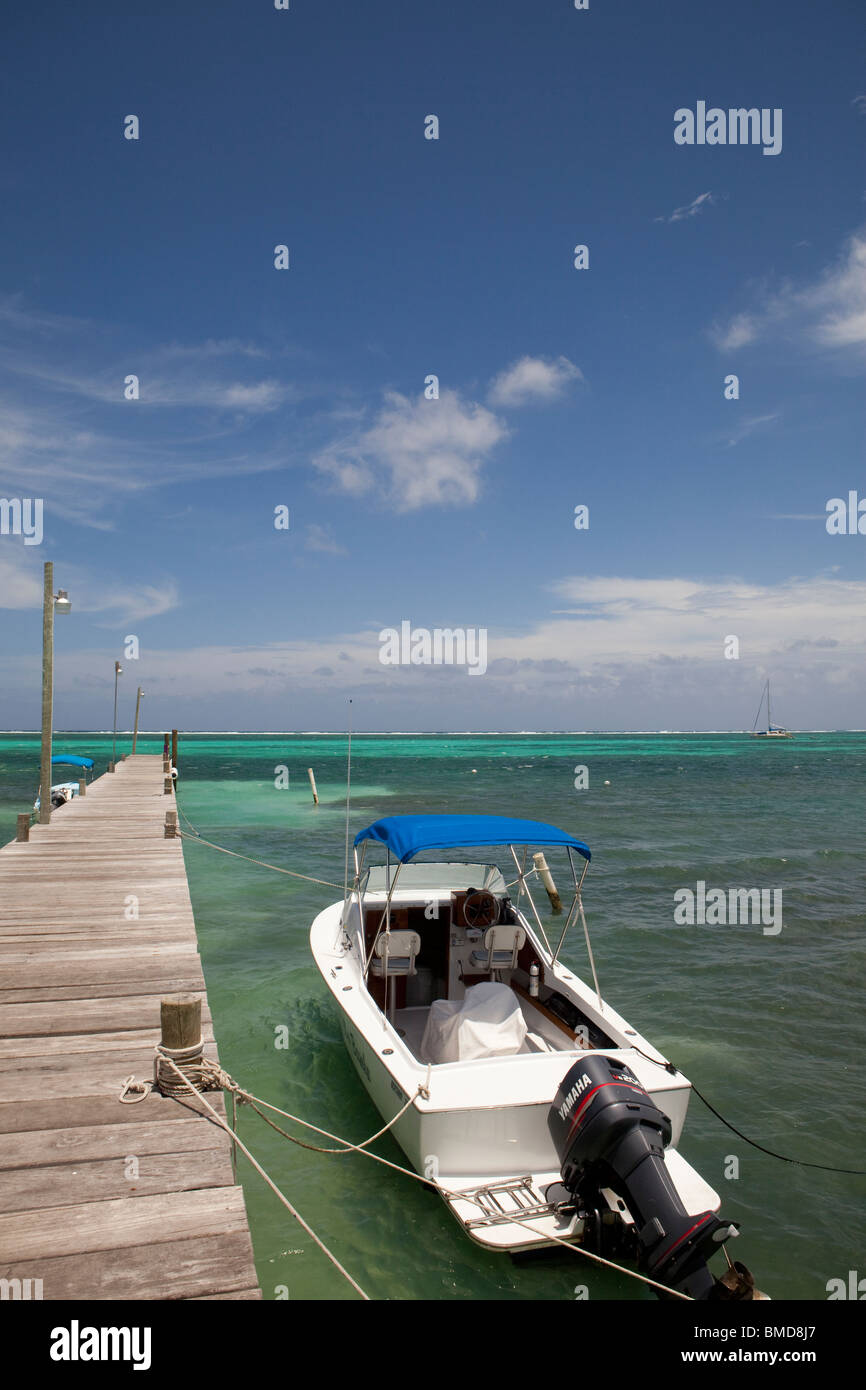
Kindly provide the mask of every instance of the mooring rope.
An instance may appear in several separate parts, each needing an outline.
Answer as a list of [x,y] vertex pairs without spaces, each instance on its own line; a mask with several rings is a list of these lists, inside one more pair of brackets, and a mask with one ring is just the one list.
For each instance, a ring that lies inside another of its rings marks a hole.
[[342,885],[293,871],[232,850],[210,841],[196,831],[193,835],[181,830],[177,832],[179,838],[188,839],[210,847],[223,853],[289,876],[336,889],[342,891]]
[[[165,1057],[166,1063],[175,1070],[183,1089],[188,1089],[203,1102],[212,1119],[230,1136],[234,1145],[238,1146],[282,1203],[339,1272],[355,1290],[363,1300],[370,1301],[369,1296],[344,1267],[333,1253],[304,1219],[242,1141],[210,1104],[202,1093],[180,1069],[171,1057]],[[204,1063],[222,1076],[227,1074],[223,1073],[219,1067],[208,1059],[202,1059]]]
[[[385,1126],[360,1144],[353,1144],[264,1100],[245,1090],[213,1060],[201,1056],[196,1063],[176,1062],[169,1050],[157,1044],[154,1082],[136,1082],[132,1076],[126,1079],[120,1099],[124,1100],[126,1091],[141,1088],[144,1093],[133,1098],[140,1101],[158,1085],[160,1090],[166,1090],[176,1098],[188,1091],[201,1098],[211,1116],[245,1154],[287,1208],[363,1298],[369,1299],[302,1218],[232,1129],[209,1104],[196,1084],[197,1075],[187,1075],[180,1066],[197,1068],[208,1089],[221,1088],[231,1093],[234,1113],[236,1102],[246,1104],[275,1131],[294,1144],[307,1150],[329,1154],[361,1153],[390,1169],[434,1189],[447,1201],[465,1201],[484,1211],[483,1204],[477,1196],[447,1189],[433,1179],[428,1178],[372,1152],[368,1146],[391,1130],[419,1096],[430,1098],[426,1088],[422,1084]],[[551,1233],[543,1231],[524,1218],[509,1214],[509,1220],[542,1239],[561,1246],[576,1255],[584,1257],[677,1299],[693,1302],[690,1296]],[[339,1144],[340,1148],[330,1148],[307,1143],[283,1129],[262,1112],[260,1105]],[[161,1060],[178,1074],[176,1082],[162,1076]]]

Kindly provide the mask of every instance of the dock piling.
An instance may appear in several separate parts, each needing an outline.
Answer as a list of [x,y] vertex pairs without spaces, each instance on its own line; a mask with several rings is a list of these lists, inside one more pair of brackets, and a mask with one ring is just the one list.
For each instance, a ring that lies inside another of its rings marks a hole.
[[29,842],[30,821],[31,819],[29,813],[19,813],[17,817],[17,827],[16,842]]
[[536,870],[549,898],[552,912],[557,915],[562,913],[562,903],[546,861],[545,855],[540,851],[532,855]]

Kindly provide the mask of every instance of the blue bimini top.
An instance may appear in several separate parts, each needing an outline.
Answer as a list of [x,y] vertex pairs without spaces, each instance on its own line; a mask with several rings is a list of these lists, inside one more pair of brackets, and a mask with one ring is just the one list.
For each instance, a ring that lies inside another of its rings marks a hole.
[[59,754],[51,757],[51,763],[64,764],[88,769],[92,769],[95,761],[91,758],[74,755]]
[[378,820],[356,835],[355,845],[367,840],[375,840],[385,845],[393,857],[402,863],[408,862],[423,850],[432,849],[510,845],[562,846],[577,850],[588,862],[592,853],[587,845],[557,827],[537,821],[498,816],[472,815],[406,815],[388,817]]

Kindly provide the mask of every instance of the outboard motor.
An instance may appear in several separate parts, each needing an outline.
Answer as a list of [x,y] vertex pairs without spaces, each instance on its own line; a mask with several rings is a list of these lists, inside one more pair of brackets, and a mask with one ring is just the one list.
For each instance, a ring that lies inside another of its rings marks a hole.
[[[562,1080],[547,1121],[561,1163],[563,1183],[578,1209],[596,1209],[602,1188],[609,1188],[625,1203],[632,1218],[640,1269],[652,1278],[699,1300],[717,1295],[717,1282],[706,1266],[707,1259],[737,1228],[708,1211],[696,1217],[686,1212],[664,1161],[664,1148],[671,1140],[671,1124],[624,1062],[596,1053],[578,1061]],[[602,1222],[589,1219],[588,1233],[602,1234]]]

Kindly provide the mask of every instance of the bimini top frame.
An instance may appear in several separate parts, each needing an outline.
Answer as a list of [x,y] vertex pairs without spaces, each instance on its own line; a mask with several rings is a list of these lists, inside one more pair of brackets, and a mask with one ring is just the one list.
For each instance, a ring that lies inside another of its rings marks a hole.
[[[450,815],[388,816],[375,822],[357,834],[354,841],[355,879],[349,899],[357,893],[360,919],[363,923],[363,893],[361,878],[367,840],[384,844],[387,853],[385,913],[364,962],[365,977],[379,937],[384,928],[386,939],[386,973],[392,897],[402,866],[424,850],[431,849],[508,846],[518,872],[517,909],[524,891],[551,963],[555,964],[571,923],[579,913],[582,922],[599,1006],[603,1005],[581,899],[581,888],[592,853],[586,844],[554,826],[537,821],[493,816]],[[563,847],[567,850],[574,884],[574,896],[555,952],[551,947],[528,885],[525,865],[529,845]],[[575,849],[586,860],[578,880],[573,855]],[[518,859],[514,845],[523,846],[522,859]],[[393,878],[391,874],[392,855],[397,862]]]

